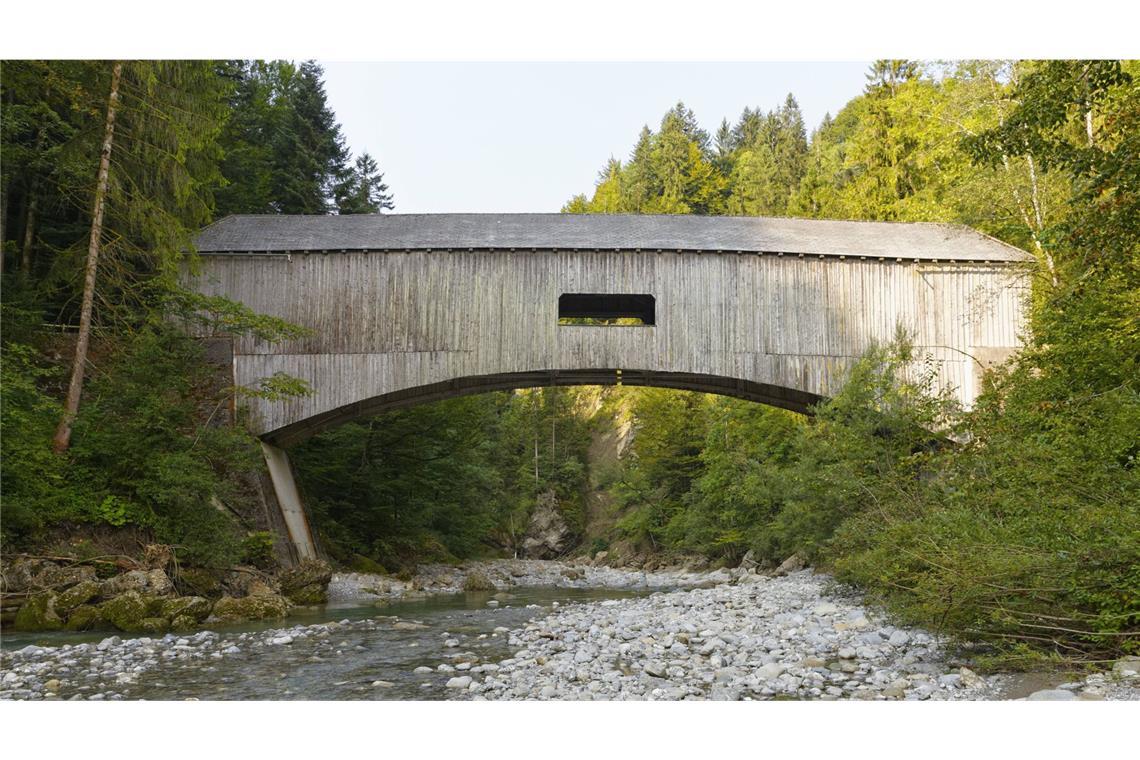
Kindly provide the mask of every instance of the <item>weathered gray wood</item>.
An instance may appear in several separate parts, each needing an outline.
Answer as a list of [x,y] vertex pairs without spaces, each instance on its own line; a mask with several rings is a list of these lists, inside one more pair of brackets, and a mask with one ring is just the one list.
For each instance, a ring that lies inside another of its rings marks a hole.
[[[652,384],[722,392],[798,409],[836,391],[852,361],[874,341],[888,341],[901,324],[937,365],[940,382],[969,406],[978,393],[981,365],[1003,359],[1019,346],[1027,281],[1018,264],[993,261],[949,263],[889,258],[652,251],[415,250],[407,252],[365,252],[203,255],[195,288],[241,301],[253,309],[312,328],[313,336],[272,345],[246,337],[235,340],[235,381],[244,385],[281,371],[307,380],[317,392],[311,397],[278,402],[250,401],[253,432],[284,445],[351,416],[447,395],[528,384],[613,383],[620,368],[625,384]],[[558,326],[557,305],[561,293],[649,293],[656,297],[657,325],[649,327]]]

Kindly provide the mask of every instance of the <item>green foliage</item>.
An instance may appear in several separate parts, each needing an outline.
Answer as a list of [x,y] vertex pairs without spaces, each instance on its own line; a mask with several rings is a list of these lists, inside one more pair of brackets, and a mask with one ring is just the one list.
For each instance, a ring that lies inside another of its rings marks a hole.
[[564,389],[536,389],[512,393],[462,397],[353,422],[318,435],[292,453],[315,526],[343,563],[350,564],[356,554],[395,569],[429,559],[446,560],[475,556],[497,550],[516,551],[539,493],[554,492],[567,523],[580,529],[583,521],[581,506],[586,481],[585,450],[588,440],[587,424],[572,410],[572,395]]
[[[175,282],[181,267],[194,268],[192,237],[212,217],[217,199],[224,211],[326,211],[337,188],[368,184],[371,199],[384,192],[374,162],[361,160],[359,177],[346,168],[348,154],[324,97],[320,68],[314,64],[123,61],[86,387],[68,455],[50,453],[51,419],[60,417],[61,368],[53,357],[71,348],[59,345],[58,327],[75,323],[113,61],[13,61],[4,63],[0,126],[4,233],[2,434],[5,545],[26,546],[55,526],[84,523],[136,531],[140,538],[174,545],[182,560],[223,566],[241,556],[241,531],[234,517],[252,496],[241,488],[242,476],[260,464],[257,448],[247,434],[222,422],[233,393],[205,362],[198,344],[171,326],[178,321],[200,333],[246,334],[267,342],[306,337],[308,331],[223,299],[185,292]],[[238,393],[279,400],[309,392],[302,381],[278,374]]]
[[240,541],[241,562],[264,568],[272,567],[276,562],[274,550],[275,537],[273,533],[266,531],[254,531],[249,533]]
[[153,520],[153,514],[141,509],[136,505],[113,494],[109,494],[92,509],[92,518],[96,521],[105,523],[114,527],[122,527],[127,524],[146,525]]
[[144,330],[98,359],[98,373],[92,378],[76,424],[75,442],[65,458],[50,451],[52,420],[58,413],[58,403],[44,390],[61,372],[30,346],[8,343],[3,350],[3,432],[4,542],[19,545],[33,541],[42,530],[61,523],[86,523],[141,530],[149,541],[174,545],[183,561],[218,566],[237,560],[240,551],[238,529],[230,514],[221,511],[220,503],[248,506],[249,495],[242,490],[238,477],[261,465],[255,442],[242,429],[220,424],[213,412],[229,398],[226,386],[217,382],[214,368],[204,362],[200,345],[170,327]]
[[5,541],[11,536],[29,532],[69,511],[66,469],[51,450],[50,441],[61,407],[58,401],[43,390],[43,385],[60,376],[60,369],[53,366],[31,346],[18,343],[5,343],[0,364],[0,457],[3,461],[2,476],[3,500],[3,534]]
[[256,313],[243,304],[221,296],[211,296],[177,287],[169,287],[156,294],[155,299],[161,303],[163,316],[177,318],[199,335],[249,335],[263,341],[272,343],[284,340],[294,340],[310,336],[313,330],[286,321],[274,316]]

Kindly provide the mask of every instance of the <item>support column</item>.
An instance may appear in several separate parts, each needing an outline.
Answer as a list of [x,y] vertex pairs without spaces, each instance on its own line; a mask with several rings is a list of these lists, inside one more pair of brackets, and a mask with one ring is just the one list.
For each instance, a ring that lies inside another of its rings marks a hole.
[[261,446],[280,509],[291,541],[300,559],[316,559],[317,555],[310,528],[287,454],[284,450],[263,441]]

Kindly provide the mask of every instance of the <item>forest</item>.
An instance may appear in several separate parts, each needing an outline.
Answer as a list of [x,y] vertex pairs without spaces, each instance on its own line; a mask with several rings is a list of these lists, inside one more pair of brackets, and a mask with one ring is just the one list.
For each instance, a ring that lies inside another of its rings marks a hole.
[[[1017,358],[991,375],[976,408],[964,412],[904,370],[916,356],[906,334],[862,357],[843,391],[806,417],[722,397],[653,389],[536,389],[455,399],[343,425],[305,442],[293,454],[322,547],[343,568],[397,572],[418,562],[513,554],[539,497],[550,493],[579,541],[576,553],[701,557],[734,566],[747,555],[771,567],[794,554],[860,588],[903,620],[986,645],[993,659],[1012,666],[1050,659],[1101,661],[1140,651],[1140,64],[1135,61],[879,61],[871,66],[864,91],[809,133],[794,97],[748,109],[710,134],[681,102],[635,136],[629,157],[604,161],[594,189],[568,198],[564,213],[711,214],[965,223],[1034,255],[1029,334]],[[176,268],[193,264],[192,237],[201,226],[231,213],[379,213],[398,208],[374,158],[350,152],[326,99],[319,65],[281,61],[8,61],[2,69],[3,320],[2,405],[3,552],[101,553],[160,542],[174,547],[183,562],[205,566],[265,561],[266,537],[241,522],[248,474],[261,467],[256,443],[240,427],[216,424],[217,411],[235,394],[280,397],[306,389],[281,377],[252,388],[217,387],[200,345],[178,326],[194,319],[219,332],[251,331],[268,340],[287,338],[300,328],[179,290]],[[618,429],[627,431],[628,450],[599,462],[591,443]]]

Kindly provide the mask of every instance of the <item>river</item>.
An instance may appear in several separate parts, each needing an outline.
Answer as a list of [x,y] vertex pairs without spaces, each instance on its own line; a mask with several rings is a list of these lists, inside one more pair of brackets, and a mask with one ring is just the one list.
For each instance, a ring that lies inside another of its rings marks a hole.
[[[187,634],[156,638],[118,634],[123,643],[144,640],[124,662],[110,655],[90,661],[87,651],[77,651],[44,674],[59,679],[58,699],[85,698],[100,694],[109,699],[186,700],[313,699],[317,700],[442,699],[456,693],[445,686],[449,678],[466,670],[438,671],[440,665],[493,662],[511,656],[504,629],[522,628],[531,619],[544,616],[560,605],[645,595],[649,590],[600,588],[516,587],[497,607],[488,607],[492,592],[466,592],[393,602],[382,607],[345,603],[300,609],[287,620],[216,628],[217,637],[203,640],[200,635]],[[59,648],[86,644],[91,650],[111,632],[70,633],[4,634],[1,645],[6,655],[29,646]],[[179,657],[151,657],[144,652],[153,641],[156,652],[171,651],[178,641],[185,641]],[[154,663],[132,678],[119,675],[153,659]],[[300,629],[331,622],[334,629],[307,634]],[[282,633],[293,639],[289,644],[271,644]],[[210,656],[232,647],[241,651],[217,657]],[[431,674],[415,673],[415,668],[431,668]]]
[[[809,569],[780,577],[734,572],[644,574],[594,568],[576,571],[559,563],[482,565],[504,591],[417,594],[416,598],[360,599],[299,610],[287,620],[160,637],[102,633],[13,634],[3,636],[0,700],[347,700],[524,699],[581,700],[775,699],[962,700],[1018,698],[1085,700],[1140,699],[1140,659],[1126,658],[1102,673],[1043,673],[1032,677],[977,673],[966,656],[928,630],[898,626],[852,591]],[[337,594],[360,595],[378,581],[350,576],[334,583]],[[437,572],[440,584],[462,584],[456,570]]]

